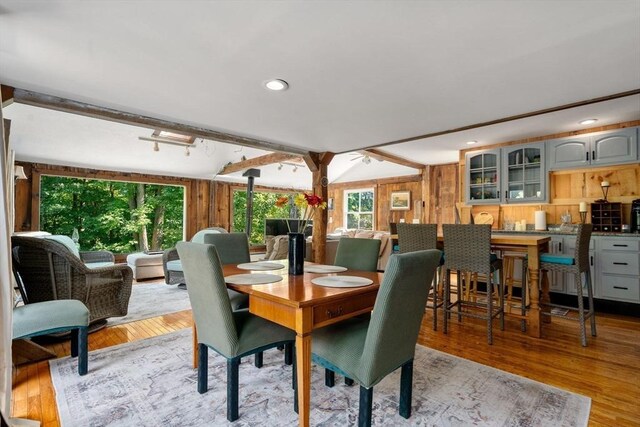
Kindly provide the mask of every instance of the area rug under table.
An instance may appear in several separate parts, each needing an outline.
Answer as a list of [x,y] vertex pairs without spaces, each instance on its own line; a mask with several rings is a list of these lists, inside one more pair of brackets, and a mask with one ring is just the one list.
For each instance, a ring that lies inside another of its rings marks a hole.
[[[84,377],[77,376],[77,361],[68,357],[51,361],[51,370],[62,426],[207,426],[232,425],[226,421],[226,360],[209,351],[209,391],[201,396],[196,389],[196,372],[192,367],[191,330],[181,330],[173,333],[91,352],[89,356],[89,373]],[[590,406],[588,398],[418,345],[414,365],[412,416],[408,421],[398,415],[399,370],[374,387],[373,425],[385,426],[583,426],[587,424]],[[256,369],[251,358],[243,359],[240,368],[239,419],[232,426],[297,426],[297,415],[293,410],[293,392],[291,386],[291,367],[283,364],[282,352],[274,349],[264,353],[264,368]],[[311,426],[353,426],[357,421],[359,386],[349,387],[339,380],[333,388],[324,387],[324,370],[314,365],[311,388]]]
[[168,285],[163,282],[143,283],[133,285],[128,308],[128,314],[123,317],[114,317],[108,319],[107,326],[112,326],[159,316],[180,311],[192,309],[190,303],[187,291],[174,285]]

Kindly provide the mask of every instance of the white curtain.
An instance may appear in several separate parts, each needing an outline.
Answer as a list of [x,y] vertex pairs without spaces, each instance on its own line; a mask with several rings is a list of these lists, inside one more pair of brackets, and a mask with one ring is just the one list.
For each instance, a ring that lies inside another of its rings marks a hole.
[[2,111],[0,106],[0,142],[2,142],[0,152],[0,202],[0,314],[1,318],[0,327],[0,410],[5,420],[7,420],[10,426],[38,426],[39,422],[20,419],[9,419],[11,412],[12,370],[12,356],[11,352],[12,334],[12,314],[14,299],[11,266],[10,236],[14,227],[13,205],[14,197],[14,154],[7,141],[4,141],[4,123]]

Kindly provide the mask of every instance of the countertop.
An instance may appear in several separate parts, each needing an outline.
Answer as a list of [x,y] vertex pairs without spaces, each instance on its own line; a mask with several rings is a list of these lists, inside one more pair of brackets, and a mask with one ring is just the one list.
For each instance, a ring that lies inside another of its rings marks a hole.
[[[539,231],[531,229],[524,231],[518,231],[496,230],[492,230],[492,233],[511,234],[517,235],[518,234],[531,234],[554,235],[574,235],[577,233],[574,231],[555,231],[550,230],[544,231]],[[632,233],[610,232],[592,232],[592,236],[622,237],[635,238],[640,239],[640,233]]]

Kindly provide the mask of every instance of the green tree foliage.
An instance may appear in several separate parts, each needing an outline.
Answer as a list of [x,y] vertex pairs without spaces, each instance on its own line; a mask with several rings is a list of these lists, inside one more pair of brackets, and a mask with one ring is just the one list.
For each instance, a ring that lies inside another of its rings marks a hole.
[[[145,184],[141,186],[135,183],[48,176],[42,176],[41,181],[41,195],[40,218],[41,229],[52,233],[71,236],[74,228],[78,228],[82,250],[95,250],[104,249],[119,253],[127,253],[142,250],[137,240],[143,226],[147,231],[147,235],[161,236],[158,240],[149,245],[150,249],[168,248],[174,246],[177,241],[182,240],[183,232],[184,187]],[[144,189],[144,204],[138,206],[135,202],[140,186]],[[157,221],[159,212],[163,212],[161,220]]]
[[[285,193],[262,192],[254,191],[253,208],[252,229],[250,239],[251,244],[264,244],[264,232],[265,218],[286,218],[295,217],[295,214],[290,217],[291,205],[278,208],[275,204],[278,198],[284,196],[288,197],[292,195]],[[240,232],[245,231],[246,221],[247,191],[237,191],[233,192],[233,231]]]

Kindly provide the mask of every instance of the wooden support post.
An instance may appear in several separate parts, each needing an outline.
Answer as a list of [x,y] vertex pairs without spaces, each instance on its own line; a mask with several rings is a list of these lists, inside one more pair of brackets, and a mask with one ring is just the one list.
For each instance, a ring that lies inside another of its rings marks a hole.
[[[334,156],[334,153],[311,154],[310,159],[305,158],[306,164],[313,163],[310,167],[312,171],[312,184],[313,194],[317,195],[327,202],[328,198],[328,183],[327,172],[328,166]],[[326,246],[327,224],[328,216],[327,209],[316,211],[313,221],[313,232],[312,239],[313,261],[317,263],[326,263]]]

